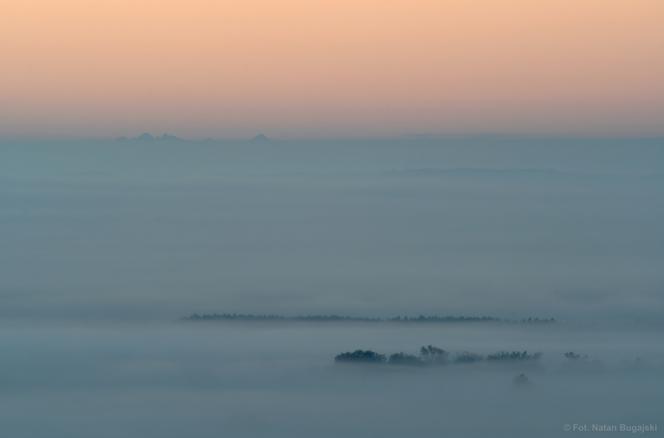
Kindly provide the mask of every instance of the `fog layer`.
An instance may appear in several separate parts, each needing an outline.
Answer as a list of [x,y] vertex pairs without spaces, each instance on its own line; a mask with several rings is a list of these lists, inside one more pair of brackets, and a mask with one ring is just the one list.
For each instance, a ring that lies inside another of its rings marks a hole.
[[488,314],[506,317],[534,316],[619,318],[655,320],[662,308],[664,217],[664,148],[659,140],[576,140],[484,138],[478,139],[294,142],[113,142],[3,142],[0,151],[0,276],[1,316],[5,318],[108,319],[174,319],[194,312],[301,313],[331,313],[383,316],[398,314]]
[[[182,322],[165,325],[81,325],[38,327],[3,325],[0,334],[4,358],[0,366],[0,406],[3,434],[14,437],[82,438],[119,436],[149,438],[222,436],[245,437],[352,437],[375,436],[552,437],[565,436],[565,424],[662,424],[664,353],[661,346],[661,333],[625,331],[577,331],[556,324],[526,329],[521,326],[379,327],[358,324],[320,326],[228,323],[200,325]],[[335,353],[358,348],[414,353],[425,344],[435,344],[450,351],[470,350],[484,354],[503,349],[539,351],[544,355],[535,363],[501,363],[452,364],[436,367],[334,364]],[[589,358],[569,361],[562,354],[571,349]],[[513,378],[524,372],[530,384],[516,387]]]

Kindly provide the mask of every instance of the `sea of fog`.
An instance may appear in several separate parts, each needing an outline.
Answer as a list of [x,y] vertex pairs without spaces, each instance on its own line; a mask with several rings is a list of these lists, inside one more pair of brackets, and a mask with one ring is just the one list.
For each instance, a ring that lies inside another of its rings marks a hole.
[[170,320],[195,312],[285,313],[332,313],[374,316],[401,314],[484,314],[507,317],[541,316],[660,321],[664,300],[664,145],[658,140],[479,139],[286,142],[255,144],[248,142],[0,142],[0,318]]
[[[664,421],[664,352],[659,331],[575,328],[562,324],[538,326],[480,323],[461,323],[405,326],[386,323],[207,323],[177,322],[148,324],[2,325],[0,336],[4,359],[0,362],[0,413],[3,437],[162,437],[402,437],[406,436],[513,437],[568,437],[565,428],[599,425],[658,425],[660,436]],[[469,351],[485,354],[501,350],[525,350],[544,353],[536,362],[453,364],[425,367],[334,363],[336,353],[366,347],[382,353],[403,352],[416,354],[422,344],[433,344],[451,351]],[[589,357],[569,361],[562,354],[570,350]],[[517,386],[513,379],[523,372],[531,383]],[[631,431],[613,435],[632,436]]]
[[[480,137],[474,138],[272,142],[0,141],[0,437],[390,437],[419,436],[502,437],[567,436],[591,427],[654,424],[664,433],[664,351],[660,340],[664,331],[664,143],[656,139],[541,139]],[[179,319],[192,313],[323,314],[376,317],[431,315],[487,315],[501,318],[556,317],[556,324],[453,323],[441,324],[259,322],[187,322]],[[335,354],[358,349],[412,353],[429,344],[449,350],[486,354],[500,350],[542,352],[540,361],[417,367],[334,363]],[[516,386],[513,379],[523,372],[531,384]],[[571,350],[588,358],[568,360],[562,354]]]

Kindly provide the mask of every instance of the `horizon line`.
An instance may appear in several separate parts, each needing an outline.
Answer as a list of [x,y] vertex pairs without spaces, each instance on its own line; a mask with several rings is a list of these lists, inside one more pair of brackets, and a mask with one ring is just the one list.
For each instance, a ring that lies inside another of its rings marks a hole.
[[[538,134],[522,132],[486,132],[408,133],[392,135],[373,135],[305,136],[297,136],[269,135],[261,131],[245,136],[212,136],[190,137],[180,136],[167,131],[159,134],[155,134],[149,131],[143,131],[131,136],[123,135],[83,136],[73,135],[12,135],[6,136],[0,135],[0,141],[57,141],[72,141],[81,142],[85,141],[104,142],[150,142],[138,139],[141,135],[148,134],[153,137],[155,142],[166,141],[189,143],[218,142],[250,142],[254,139],[263,135],[270,141],[278,142],[327,141],[391,141],[404,140],[417,141],[501,139],[510,140],[615,140],[664,141],[664,133],[653,135],[641,135],[631,134],[617,135],[566,133],[542,133]],[[172,136],[175,138],[168,140],[159,140],[163,136]]]

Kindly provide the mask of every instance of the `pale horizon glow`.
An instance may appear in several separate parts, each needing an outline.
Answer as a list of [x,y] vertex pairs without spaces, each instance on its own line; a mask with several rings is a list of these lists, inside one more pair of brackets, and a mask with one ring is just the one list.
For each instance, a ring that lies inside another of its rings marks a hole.
[[241,2],[196,0],[139,1],[7,0],[0,18],[0,53],[4,59],[0,75],[0,136],[101,137],[169,132],[185,137],[246,137],[262,132],[275,138],[379,136],[418,134],[518,133],[532,135],[625,136],[664,136],[664,3],[656,0],[485,0],[478,2],[450,1],[281,1],[249,0]]

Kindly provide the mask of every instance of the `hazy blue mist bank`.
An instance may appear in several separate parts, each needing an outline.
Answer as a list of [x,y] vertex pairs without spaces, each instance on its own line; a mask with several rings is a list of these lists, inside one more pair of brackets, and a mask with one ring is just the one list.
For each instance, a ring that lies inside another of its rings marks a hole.
[[383,316],[398,314],[486,314],[508,317],[598,318],[657,321],[664,305],[664,147],[659,140],[482,139],[286,142],[255,144],[247,142],[3,142],[0,146],[0,296],[2,318],[97,319],[172,319],[195,312],[332,313]]
[[[53,438],[122,437],[165,438],[216,436],[249,437],[355,437],[374,436],[547,437],[570,436],[563,431],[564,424],[658,424],[661,432],[664,400],[664,354],[660,332],[624,330],[571,330],[562,325],[532,326],[474,326],[398,327],[345,324],[318,325],[230,324],[193,325],[187,323],[113,324],[26,325],[2,324],[0,331],[3,359],[0,364],[0,413],[3,435],[20,438],[44,437]],[[423,345],[431,343],[452,351],[492,352],[500,349],[539,351],[544,354],[537,363],[476,364],[427,367],[334,364],[334,354],[357,348],[414,353]],[[569,350],[590,356],[588,360],[568,361],[562,354]],[[514,386],[513,378],[524,372],[532,383],[525,387]]]
[[[13,438],[304,437],[408,437],[413,436],[506,437],[565,437],[564,424],[657,424],[664,428],[664,350],[662,346],[664,298],[664,145],[658,140],[483,139],[247,143],[243,142],[0,142],[0,400],[0,435]],[[433,325],[376,323],[238,322],[195,323],[176,320],[191,313],[330,314],[376,317],[431,315],[488,315],[501,318],[556,317],[553,324],[442,323]],[[544,353],[536,363],[472,364],[423,367],[335,365],[335,354],[356,349],[412,353],[429,343],[453,352],[531,351]],[[519,389],[512,381],[524,372],[532,384]],[[570,362],[562,356],[569,350],[589,357]]]

